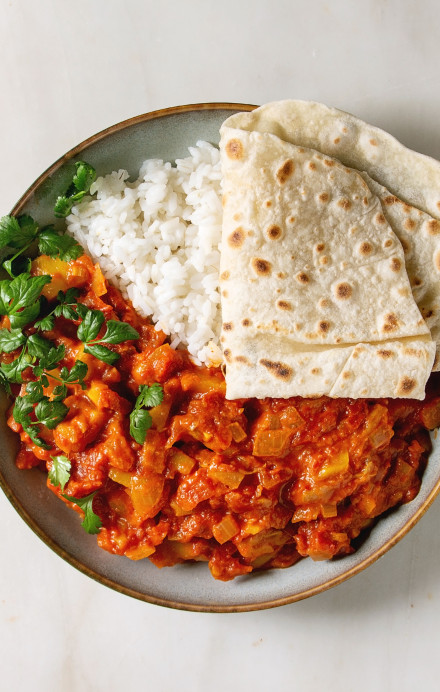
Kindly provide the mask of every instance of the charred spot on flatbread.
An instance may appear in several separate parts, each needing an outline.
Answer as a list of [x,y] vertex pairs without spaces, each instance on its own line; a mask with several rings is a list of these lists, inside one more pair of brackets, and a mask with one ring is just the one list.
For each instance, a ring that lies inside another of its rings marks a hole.
[[280,185],[284,185],[291,176],[293,175],[295,167],[294,163],[291,159],[287,159],[278,169],[276,173],[276,179]]
[[440,222],[436,219],[432,219],[427,222],[427,226],[428,234],[432,235],[436,235],[440,234]]
[[228,141],[225,147],[226,155],[231,159],[236,160],[240,160],[244,158],[244,148],[242,142],[238,139],[235,138]]
[[279,309],[282,310],[287,311],[292,310],[292,305],[289,301],[283,300],[278,300],[276,304]]
[[400,271],[402,267],[402,263],[400,259],[396,257],[393,257],[390,262],[390,266],[392,271],[394,272],[398,272]]
[[239,248],[243,245],[245,238],[245,232],[242,227],[238,227],[228,236],[227,241],[229,245],[233,248]]
[[390,333],[397,330],[399,327],[399,321],[397,317],[394,313],[389,313],[385,316],[382,327],[382,331],[386,333]]
[[400,381],[398,386],[397,395],[400,396],[409,396],[417,386],[417,381],[413,378],[408,376],[404,376]]
[[281,229],[280,226],[273,224],[267,229],[266,234],[267,232],[267,237],[271,240],[279,240],[283,234]]
[[310,279],[308,275],[304,272],[299,272],[295,277],[299,284],[306,285],[309,283]]
[[253,258],[251,261],[251,266],[255,273],[259,276],[268,276],[271,274],[272,266],[270,262],[264,259],[260,258]]
[[337,298],[341,300],[345,300],[349,299],[352,295],[353,290],[351,285],[347,282],[339,282],[335,287],[335,294]]
[[349,210],[352,206],[352,202],[347,198],[342,198],[337,201],[337,205],[341,208],[345,210]]
[[267,359],[260,359],[260,364],[268,370],[271,374],[279,379],[286,381],[286,380],[290,380],[293,374],[293,371],[291,367],[281,362],[277,362],[271,361]]

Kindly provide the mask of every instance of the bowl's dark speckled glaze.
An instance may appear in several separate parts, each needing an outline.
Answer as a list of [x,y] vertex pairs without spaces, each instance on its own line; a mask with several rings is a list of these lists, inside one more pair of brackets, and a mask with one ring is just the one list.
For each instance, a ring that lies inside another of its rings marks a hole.
[[[421,490],[415,500],[381,519],[354,555],[331,562],[302,561],[289,569],[261,572],[226,583],[218,582],[212,578],[206,564],[182,565],[159,570],[147,560],[134,562],[122,557],[111,555],[98,548],[96,538],[85,533],[76,514],[57,499],[46,487],[46,477],[39,471],[18,471],[13,463],[18,441],[4,422],[8,402],[4,395],[0,401],[1,440],[0,447],[0,483],[5,493],[23,519],[44,542],[72,565],[99,582],[138,599],[165,606],[196,611],[219,612],[233,612],[268,608],[296,601],[316,594],[358,573],[385,553],[413,527],[433,501],[440,489],[440,444],[434,439],[434,448],[424,475]],[[56,196],[64,191],[71,176],[71,161],[83,159],[93,165],[101,175],[122,167],[135,176],[143,160],[154,157],[172,161],[187,154],[187,148],[200,139],[218,144],[220,124],[233,112],[253,109],[250,105],[209,103],[176,107],[139,116],[109,128],[80,144],[52,165],[24,194],[11,213],[31,213],[40,224],[53,223],[52,208]]]

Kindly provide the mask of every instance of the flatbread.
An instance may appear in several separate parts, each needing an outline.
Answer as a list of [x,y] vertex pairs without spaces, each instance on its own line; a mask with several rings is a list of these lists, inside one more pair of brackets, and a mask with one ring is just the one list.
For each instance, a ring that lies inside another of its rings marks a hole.
[[429,329],[436,346],[436,355],[433,367],[434,372],[440,370],[440,221],[428,214],[404,202],[394,195],[386,188],[375,181],[365,173],[361,173],[371,190],[381,201],[383,213],[402,245],[404,252],[406,269],[414,298]]
[[379,198],[372,193],[362,177],[336,160],[310,149],[293,145],[273,134],[230,128],[231,117],[221,128],[221,146],[224,198],[224,209],[220,272],[223,324],[221,340],[226,364],[227,398],[312,396],[379,397],[402,397],[423,398],[426,381],[431,370],[435,349],[429,331],[414,300],[406,271],[402,246],[385,218]]
[[360,171],[364,171],[400,199],[426,212],[435,218],[440,219],[440,162],[434,159],[407,148],[387,132],[366,123],[353,115],[317,102],[297,100],[284,100],[267,104],[250,112],[234,114],[227,119],[225,126],[250,131],[275,134],[286,142],[314,149],[339,160],[345,165]]

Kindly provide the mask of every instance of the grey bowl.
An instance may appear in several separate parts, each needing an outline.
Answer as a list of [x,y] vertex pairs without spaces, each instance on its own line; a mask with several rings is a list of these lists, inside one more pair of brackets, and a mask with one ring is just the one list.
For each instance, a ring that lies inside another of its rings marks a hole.
[[[14,460],[18,445],[16,436],[6,427],[5,420],[8,401],[3,394],[0,400],[0,486],[22,518],[45,543],[70,564],[101,583],[123,593],[147,602],[186,610],[212,612],[232,612],[256,610],[278,606],[313,596],[355,575],[383,555],[413,527],[430,505],[440,490],[440,447],[433,435],[433,448],[418,496],[410,503],[402,506],[379,521],[354,554],[337,560],[317,563],[307,559],[288,569],[260,572],[225,583],[215,581],[204,563],[177,566],[160,570],[147,560],[135,562],[105,552],[98,548],[95,537],[86,534],[81,527],[78,516],[56,498],[46,487],[46,476],[37,470],[21,471],[15,467]],[[54,200],[67,187],[73,161],[83,159],[92,164],[100,175],[119,168],[126,169],[135,176],[143,160],[154,157],[172,161],[187,154],[187,148],[200,139],[218,144],[220,124],[233,112],[253,109],[250,105],[217,103],[208,103],[172,108],[142,115],[123,122],[99,133],[74,148],[43,173],[18,201],[11,213],[30,213],[40,224],[53,223],[52,209]]]

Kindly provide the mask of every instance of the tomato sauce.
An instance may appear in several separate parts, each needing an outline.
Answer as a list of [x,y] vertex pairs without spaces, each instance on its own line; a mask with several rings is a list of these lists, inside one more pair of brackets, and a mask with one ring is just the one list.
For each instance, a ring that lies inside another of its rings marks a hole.
[[[140,339],[110,346],[121,356],[115,365],[109,365],[84,352],[73,323],[59,316],[52,331],[44,335],[67,350],[62,364],[71,367],[79,359],[87,363],[86,389],[69,384],[67,417],[52,430],[43,431],[51,450],[36,446],[10,414],[7,424],[22,437],[16,464],[24,470],[37,465],[50,471],[52,455],[67,455],[71,463],[71,476],[63,492],[78,499],[96,491],[92,507],[103,523],[96,540],[103,549],[136,560],[148,558],[159,568],[186,561],[207,561],[214,577],[225,581],[261,568],[288,567],[306,555],[318,561],[353,552],[354,540],[384,512],[416,497],[430,449],[429,430],[440,424],[440,397],[436,395],[439,381],[432,376],[425,401],[314,398],[225,400],[225,382],[220,369],[194,365],[186,351],[172,349],[163,333],[137,314],[116,289],[106,283],[98,267],[84,256],[68,264],[41,256],[33,264],[33,274],[50,273],[54,279],[44,289],[48,301],[71,286],[81,289],[79,301],[91,308],[101,310],[106,319],[125,321],[139,331]],[[141,385],[161,384],[164,394],[162,403],[151,410],[152,425],[142,446],[129,435],[129,416]],[[60,489],[48,481],[48,487],[64,501]]]

